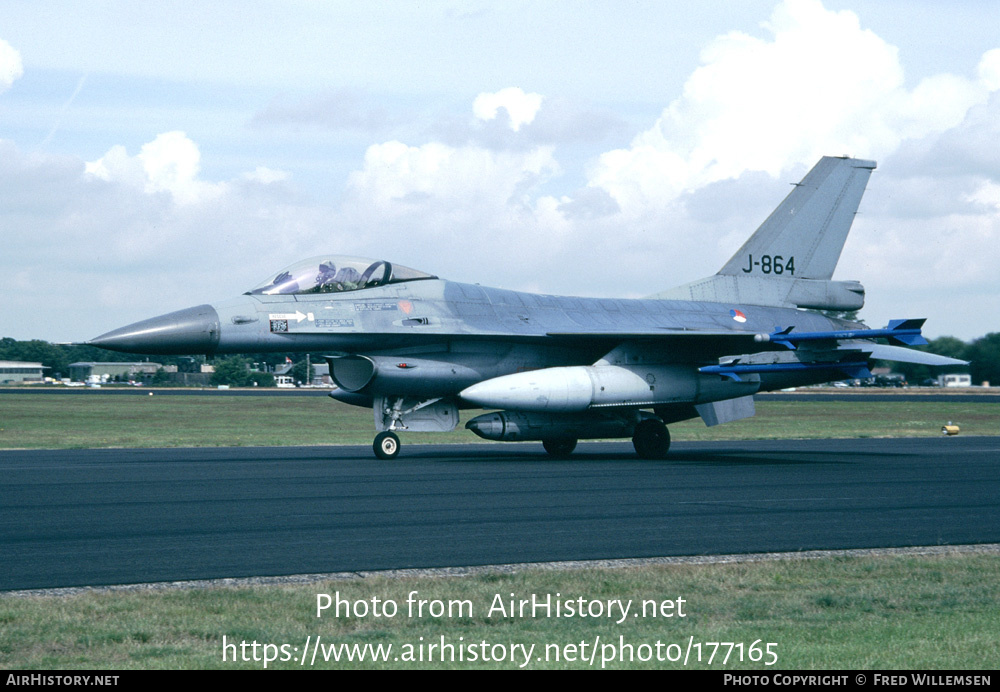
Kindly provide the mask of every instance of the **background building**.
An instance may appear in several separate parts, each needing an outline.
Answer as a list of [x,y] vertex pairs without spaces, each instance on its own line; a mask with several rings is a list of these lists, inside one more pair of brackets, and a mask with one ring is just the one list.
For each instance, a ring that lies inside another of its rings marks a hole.
[[0,360],[0,384],[14,384],[28,382],[43,382],[45,366],[37,362],[8,361]]
[[945,387],[972,387],[971,375],[966,373],[955,373],[953,374],[943,374],[938,376],[938,386]]
[[96,378],[102,381],[125,381],[149,379],[160,369],[176,371],[176,366],[170,366],[166,368],[160,363],[146,362],[77,362],[69,365],[70,378],[75,381],[86,381],[91,378]]

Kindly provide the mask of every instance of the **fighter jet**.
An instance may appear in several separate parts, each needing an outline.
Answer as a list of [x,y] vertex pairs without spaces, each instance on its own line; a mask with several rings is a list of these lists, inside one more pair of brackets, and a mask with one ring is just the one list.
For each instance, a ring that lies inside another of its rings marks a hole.
[[899,319],[877,329],[821,313],[854,311],[863,307],[865,291],[860,282],[831,279],[875,162],[824,156],[716,275],[642,299],[590,298],[542,295],[454,282],[386,260],[334,255],[311,258],[286,267],[240,296],[167,314],[111,331],[87,343],[107,349],[143,354],[216,354],[250,352],[325,352],[335,389],[331,398],[372,409],[375,425],[374,454],[392,460],[400,452],[399,432],[452,431],[459,423],[459,410],[473,408],[492,410],[469,420],[464,426],[482,438],[503,441],[540,441],[551,456],[571,455],[579,439],[630,438],[639,457],[663,459],[671,443],[667,424],[699,417],[710,427],[754,415],[754,393],[867,376],[873,359],[938,365],[957,365],[965,362],[904,347],[927,343],[920,333],[924,319]]

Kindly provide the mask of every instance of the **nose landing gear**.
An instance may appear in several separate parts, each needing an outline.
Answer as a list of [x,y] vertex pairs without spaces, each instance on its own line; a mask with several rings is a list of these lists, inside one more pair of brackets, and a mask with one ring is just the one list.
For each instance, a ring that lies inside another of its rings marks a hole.
[[389,430],[378,434],[375,438],[373,445],[373,449],[377,458],[384,460],[389,460],[393,459],[399,454],[400,448],[400,442],[398,436]]

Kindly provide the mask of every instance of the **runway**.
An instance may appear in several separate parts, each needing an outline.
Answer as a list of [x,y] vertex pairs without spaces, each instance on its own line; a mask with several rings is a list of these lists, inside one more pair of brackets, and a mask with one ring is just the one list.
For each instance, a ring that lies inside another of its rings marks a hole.
[[398,460],[376,461],[367,447],[229,448],[119,450],[5,451],[0,461],[0,590],[386,569],[548,561],[1000,542],[1000,437],[674,443],[669,461],[638,461],[627,442],[582,444],[569,460],[550,460],[538,445],[405,445]]
[[[779,392],[761,393],[754,395],[755,401],[822,402],[839,401],[866,402],[993,403],[1000,403],[1000,388],[946,389],[936,388],[902,389],[865,388],[857,389],[819,390],[802,389],[795,392]],[[286,388],[229,389],[225,390],[192,387],[184,388],[167,388],[131,387],[123,385],[107,385],[99,389],[88,388],[42,387],[0,387],[0,396],[7,394],[57,395],[68,396],[147,396],[151,393],[161,396],[236,397],[326,397],[331,390],[327,388]]]

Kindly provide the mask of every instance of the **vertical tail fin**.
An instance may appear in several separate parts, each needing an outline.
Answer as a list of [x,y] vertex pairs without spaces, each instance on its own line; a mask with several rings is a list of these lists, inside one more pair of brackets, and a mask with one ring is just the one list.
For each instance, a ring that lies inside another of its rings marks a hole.
[[824,156],[716,275],[652,296],[661,299],[697,300],[836,310],[857,310],[864,305],[864,288],[858,281],[831,281],[832,277],[871,173],[877,165],[874,161]]
[[718,273],[725,275],[782,276],[787,273],[792,278],[827,280],[831,279],[872,171],[876,165],[873,161],[845,158],[823,157]]

